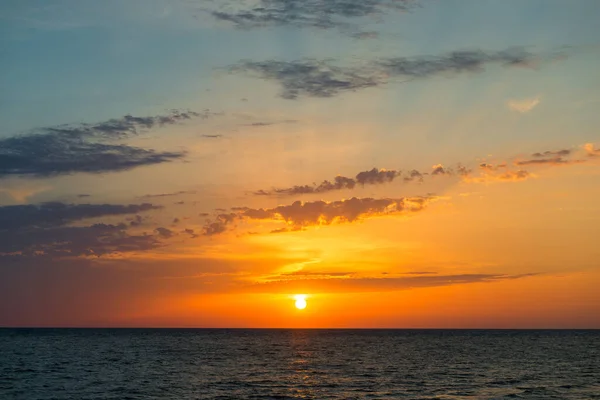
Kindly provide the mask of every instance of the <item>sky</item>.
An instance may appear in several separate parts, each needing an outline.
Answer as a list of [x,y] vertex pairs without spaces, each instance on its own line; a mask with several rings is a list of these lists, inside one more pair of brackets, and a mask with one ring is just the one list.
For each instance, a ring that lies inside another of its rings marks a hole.
[[[462,0],[109,0],[101,1],[11,0],[0,2],[0,326],[133,327],[476,328],[600,328],[600,72],[600,2],[593,0],[466,1]],[[305,310],[293,307],[299,295],[307,301]]]

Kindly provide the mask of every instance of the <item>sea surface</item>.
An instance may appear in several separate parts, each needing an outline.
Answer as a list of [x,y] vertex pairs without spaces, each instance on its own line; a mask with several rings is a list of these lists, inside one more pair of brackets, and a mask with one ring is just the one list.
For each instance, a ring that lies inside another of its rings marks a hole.
[[276,399],[600,399],[600,331],[513,331],[463,330],[238,330],[216,329],[0,329],[0,400],[23,399]]

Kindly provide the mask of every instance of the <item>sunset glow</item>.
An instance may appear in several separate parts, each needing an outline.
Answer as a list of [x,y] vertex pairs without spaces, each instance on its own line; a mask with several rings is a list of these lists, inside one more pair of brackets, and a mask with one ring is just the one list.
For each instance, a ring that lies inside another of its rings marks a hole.
[[94,2],[18,2],[0,6],[0,55],[0,104],[0,326],[323,328],[600,328],[600,74],[600,49],[597,44],[600,0],[576,0],[578,7],[551,1],[340,1],[324,2],[204,1],[114,2],[102,7]]

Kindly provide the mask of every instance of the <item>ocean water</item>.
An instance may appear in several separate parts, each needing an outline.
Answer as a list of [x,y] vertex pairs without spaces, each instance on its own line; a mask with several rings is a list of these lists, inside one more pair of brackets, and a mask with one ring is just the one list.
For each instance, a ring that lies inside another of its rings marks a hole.
[[600,399],[600,331],[526,331],[378,330],[295,330],[157,329],[0,329],[0,399],[266,399]]

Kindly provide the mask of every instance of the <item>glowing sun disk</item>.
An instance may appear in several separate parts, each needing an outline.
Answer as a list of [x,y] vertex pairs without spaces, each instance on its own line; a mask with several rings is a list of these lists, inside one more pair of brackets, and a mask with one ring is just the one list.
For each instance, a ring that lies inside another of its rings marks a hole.
[[296,299],[295,303],[295,307],[300,310],[301,310],[305,309],[307,305],[306,300],[306,296],[304,295],[296,295],[295,298]]

